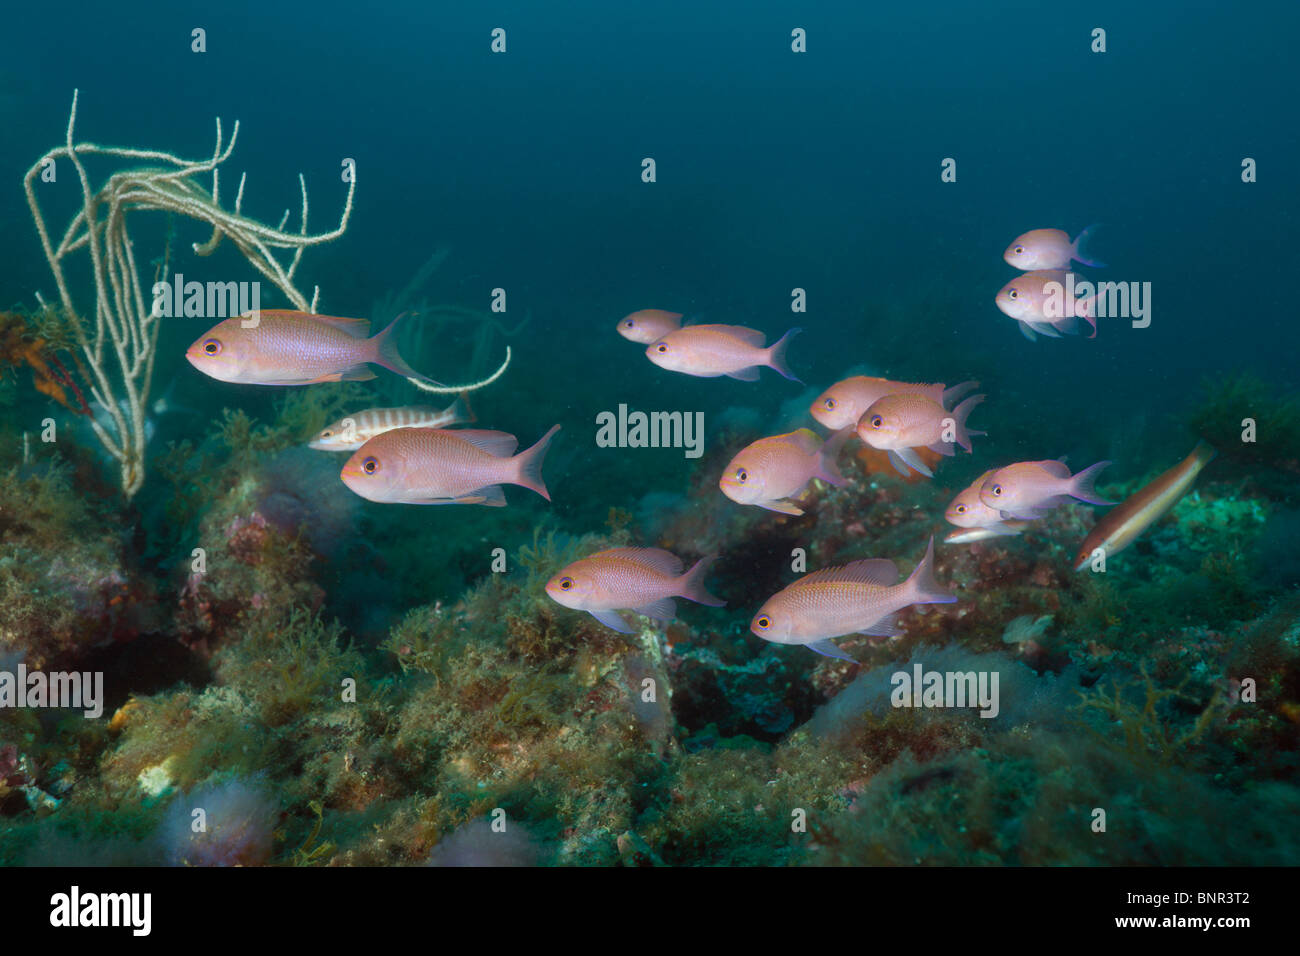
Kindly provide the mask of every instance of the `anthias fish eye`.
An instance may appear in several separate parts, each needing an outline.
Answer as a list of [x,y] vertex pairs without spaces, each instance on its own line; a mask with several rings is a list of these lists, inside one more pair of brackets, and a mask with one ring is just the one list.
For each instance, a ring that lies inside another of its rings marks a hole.
[[568,591],[574,586],[574,580],[568,577],[563,577],[558,583],[561,590]]
[[665,353],[668,351],[668,347],[664,344],[660,343],[656,348],[657,352],[661,353]]
[[755,622],[756,626],[761,629],[765,629],[769,627],[771,623],[770,618],[765,615],[757,618]]
[[877,415],[872,417],[870,421],[871,427],[878,429],[883,426],[883,419],[881,415]]
[[957,514],[964,514],[966,511],[966,507],[963,503],[963,505],[958,505],[955,510]]
[[1012,299],[1018,298],[1018,292],[1015,288],[1008,290],[1008,297]]
[[202,347],[204,352],[209,355],[217,355],[221,350],[221,344],[219,340],[213,339],[209,339],[204,342]]
[[367,474],[374,474],[379,468],[379,460],[372,456],[366,458],[362,463],[362,470]]
[[735,476],[738,481],[743,482],[747,481],[747,470],[743,469],[738,469]]
[[624,324],[628,328],[633,328],[635,324],[633,320],[629,320]]
[[1002,492],[1002,485],[994,485],[992,489],[992,494],[995,496],[1001,496]]
[[324,438],[332,437],[334,433],[332,430],[326,429],[321,432],[321,437]]
[[1016,246],[1013,251],[1018,255],[1024,252],[1023,246]]
[[827,397],[824,403],[825,407],[829,410],[834,409],[836,403],[835,399]]

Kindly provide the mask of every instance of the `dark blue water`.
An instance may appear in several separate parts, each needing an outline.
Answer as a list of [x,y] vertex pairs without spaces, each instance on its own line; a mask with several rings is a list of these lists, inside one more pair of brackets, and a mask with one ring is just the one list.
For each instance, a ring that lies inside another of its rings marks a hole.
[[[501,546],[515,563],[499,598],[474,599],[517,616],[507,639],[498,620],[468,624],[431,675],[461,689],[464,725],[491,742],[498,666],[524,691],[502,711],[540,739],[565,721],[591,733],[596,671],[651,673],[673,654],[674,710],[653,713],[665,761],[627,774],[628,812],[610,833],[638,827],[671,862],[784,862],[788,841],[782,816],[762,858],[674,840],[715,827],[713,779],[685,758],[735,739],[759,762],[850,682],[846,671],[752,638],[745,625],[765,596],[787,583],[790,548],[916,563],[948,497],[996,464],[1066,456],[1075,470],[1107,457],[1126,495],[1192,449],[1208,398],[1240,372],[1287,396],[1298,386],[1292,250],[1298,233],[1296,3],[1037,3],[451,4],[406,3],[28,4],[6,10],[0,30],[0,307],[55,293],[20,187],[29,164],[63,139],[74,88],[80,91],[77,139],[207,156],[217,117],[240,138],[221,180],[227,205],[246,170],[245,213],[274,225],[286,207],[297,229],[299,172],[310,187],[312,231],[333,228],[346,195],[340,164],[356,161],[356,207],[344,237],[305,253],[298,287],[321,286],[320,312],[363,317],[442,246],[451,253],[421,294],[437,304],[487,311],[494,288],[507,290],[514,362],[503,380],[471,397],[480,426],[513,432],[524,448],[561,423],[545,472],[553,501],[510,486],[508,508],[420,508],[363,502],[337,484],[335,463],[300,448],[233,461],[209,435],[226,408],[275,423],[285,390],[213,381],[183,356],[211,319],[169,319],[161,334],[155,390],[189,411],[159,422],[145,491],[106,524],[124,545],[126,576],[152,615],[128,649],[97,647],[117,698],[222,683],[243,693],[277,677],[212,675],[204,646],[176,649],[196,600],[183,569],[199,539],[262,569],[232,542],[255,508],[292,526],[303,515],[315,556],[304,591],[363,649],[393,697],[370,714],[416,739],[366,793],[339,786],[322,797],[353,862],[422,862],[435,842],[498,797],[570,856],[594,816],[574,822],[531,791],[493,791],[423,738],[421,684],[375,648],[412,609],[456,602],[488,577],[489,550]],[[1226,819],[1235,805],[1273,822],[1290,818],[1251,796],[1248,783],[1294,779],[1295,653],[1282,636],[1294,623],[1295,438],[1268,434],[1258,449],[1226,449],[1200,485],[1207,497],[1128,552],[1128,577],[1076,577],[1065,563],[1092,520],[1066,518],[999,551],[940,550],[969,613],[924,621],[952,655],[983,653],[1013,667],[1051,730],[1091,754],[1063,723],[1081,688],[1132,678],[1151,661],[1165,690],[1192,674],[1198,708],[1232,679],[1268,671],[1264,712],[1210,730],[1196,785],[1244,802],[1207,803],[1172,776],[1155,788],[1084,773],[1060,803],[1089,807],[1095,790],[1191,795],[1170,817]],[[721,500],[719,467],[743,443],[805,424],[811,398],[853,370],[916,382],[981,381],[976,454],[944,462],[933,483],[879,489],[854,463],[852,492],[820,499],[817,523],[796,524]],[[685,610],[691,631],[653,661],[584,637],[539,594],[520,594],[518,548],[547,526],[573,538],[627,522],[641,544],[723,553],[714,571],[728,608]],[[993,297],[1016,272],[1001,256],[1014,237],[1031,229],[1096,225],[1094,278],[1151,284],[1150,327],[1103,317],[1098,336],[1026,341]],[[758,382],[688,377],[660,369],[613,330],[620,316],[647,307],[760,329],[771,340],[799,325],[788,359],[803,386],[764,369]],[[620,407],[705,414],[706,455],[596,447],[596,415]],[[934,739],[924,727],[895,747],[887,734],[869,769],[809,771],[819,800],[852,802],[867,776],[896,780],[899,806],[916,800],[901,752],[972,755],[977,737]],[[428,833],[384,858],[364,811],[437,792]],[[459,328],[406,357],[444,383],[475,378],[473,329]],[[229,247],[207,260],[187,252],[207,230],[180,223],[173,268],[198,281],[258,278]],[[1000,635],[1014,616],[1058,613],[1059,642],[1027,669]],[[165,482],[157,455],[184,438],[214,484],[198,502]],[[261,592],[224,597],[213,631],[232,649],[272,601]],[[1101,862],[1043,835],[1035,852],[977,846],[959,862]],[[21,372],[9,427],[26,433],[54,409]],[[296,771],[263,767],[294,809],[293,846],[314,821]],[[320,742],[296,729],[276,729],[287,768],[317,745],[350,762],[363,747]],[[65,757],[57,731],[25,740],[46,786]],[[1203,848],[1191,862],[1238,861],[1197,830],[1167,825],[1162,840]],[[113,761],[125,738],[99,738],[78,760],[132,781]],[[142,262],[161,248],[162,222],[143,213],[131,224]],[[421,400],[385,372],[365,404]],[[864,823],[862,859],[912,862],[913,848],[888,854]],[[589,738],[564,772],[615,765]],[[1200,711],[1165,697],[1162,714],[1186,730]],[[35,819],[12,793],[0,809],[22,829]],[[245,467],[262,498],[241,500],[237,479]],[[75,494],[112,498],[78,471]],[[680,791],[701,816],[673,822]],[[731,772],[730,782],[779,776],[762,768]],[[806,30],[807,53],[791,52],[792,29]],[[193,28],[206,30],[206,53],[190,51]],[[1009,763],[987,772],[1021,788]],[[1150,754],[1120,762],[1138,779]],[[507,341],[494,336],[486,363],[493,368]],[[1024,758],[1008,734],[991,749]],[[496,27],[506,30],[507,53],[489,48]],[[805,290],[807,311],[791,311],[792,290]],[[644,158],[655,159],[657,181],[641,181]],[[1091,51],[1095,27],[1106,30],[1106,52]],[[1257,162],[1257,182],[1242,182],[1244,159]],[[58,188],[76,192],[65,163]],[[71,205],[49,215],[61,230]]]

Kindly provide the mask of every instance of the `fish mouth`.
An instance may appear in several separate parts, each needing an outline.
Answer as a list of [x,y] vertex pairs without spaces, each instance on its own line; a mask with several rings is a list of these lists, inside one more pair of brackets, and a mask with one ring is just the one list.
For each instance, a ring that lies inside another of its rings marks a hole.
[[809,411],[812,418],[820,424],[829,429],[838,430],[831,415],[827,414],[824,409],[815,407]]
[[739,495],[742,486],[734,481],[723,478],[719,483],[720,490],[729,499],[737,503],[743,504],[748,503]]

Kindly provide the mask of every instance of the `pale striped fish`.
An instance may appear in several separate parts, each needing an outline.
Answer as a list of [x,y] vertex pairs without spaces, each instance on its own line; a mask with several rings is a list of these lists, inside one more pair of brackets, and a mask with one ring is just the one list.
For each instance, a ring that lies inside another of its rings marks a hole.
[[369,439],[385,432],[404,427],[441,428],[474,421],[463,398],[458,398],[450,407],[441,410],[428,406],[415,406],[367,409],[345,417],[321,430],[308,444],[313,449],[337,452],[358,450]]
[[1028,526],[1029,522],[1012,519],[1004,522],[1000,527],[982,527],[960,528],[948,534],[942,541],[946,544],[962,544],[975,543],[1009,535],[1018,535]]

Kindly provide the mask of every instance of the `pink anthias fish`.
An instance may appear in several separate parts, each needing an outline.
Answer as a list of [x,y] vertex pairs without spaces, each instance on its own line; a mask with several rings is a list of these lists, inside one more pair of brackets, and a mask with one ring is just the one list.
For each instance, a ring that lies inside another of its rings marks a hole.
[[1036,333],[1051,337],[1061,337],[1062,333],[1077,334],[1081,318],[1093,328],[1091,338],[1096,336],[1095,297],[1090,296],[1069,301],[1067,297],[1067,273],[1063,271],[1037,271],[1026,273],[1008,282],[997,294],[995,302],[1000,311],[1017,321],[1022,334],[1031,341],[1036,341]]
[[410,406],[390,408],[372,408],[351,414],[325,427],[310,440],[309,447],[318,450],[339,452],[356,450],[377,435],[399,428],[440,428],[472,421],[471,414],[463,398],[458,398],[452,405],[444,409],[437,409],[430,406]]
[[1111,505],[1116,503],[1100,497],[1093,487],[1099,473],[1110,465],[1111,461],[1101,461],[1073,475],[1065,463],[1057,459],[1018,463],[994,470],[985,477],[980,487],[980,500],[1004,518],[1036,519],[1072,498],[1094,505]]
[[962,543],[994,537],[1020,534],[1025,526],[1023,522],[1007,522],[998,510],[987,505],[980,499],[980,491],[984,482],[994,471],[990,470],[981,475],[974,483],[956,496],[946,509],[945,519],[958,528],[970,531],[979,530],[988,532],[982,536],[951,534],[945,539],[945,543]]
[[617,331],[624,338],[634,342],[647,345],[656,342],[665,335],[680,328],[682,315],[678,313],[655,309],[646,309],[631,313],[618,322]]
[[369,320],[282,310],[263,310],[254,317],[244,316],[225,319],[198,339],[187,349],[186,358],[196,369],[218,380],[232,383],[266,385],[299,385],[325,382],[370,380],[377,376],[369,366],[374,363],[408,378],[439,384],[412,369],[399,354],[393,332],[401,316],[374,337],[368,337]]
[[518,440],[512,435],[500,431],[402,428],[382,433],[367,442],[350,457],[340,473],[344,484],[360,496],[376,502],[434,505],[443,504],[479,504],[498,507],[506,504],[501,484],[517,484],[551,500],[542,475],[542,465],[553,436],[561,426],[553,426],[534,446],[516,455]]
[[[906,478],[910,475],[908,467],[928,477],[933,477],[932,471],[913,450],[921,446],[949,457],[955,454],[955,446],[959,445],[968,452],[972,451],[970,438],[987,433],[967,429],[966,420],[973,408],[984,400],[984,394],[971,396],[949,411],[931,399],[917,394],[898,394],[883,397],[869,407],[857,426],[857,433],[865,444],[887,452],[896,470]],[[946,438],[951,433],[952,441]]]
[[618,610],[629,610],[662,621],[672,620],[676,614],[675,596],[717,608],[726,604],[707,591],[703,579],[714,557],[704,557],[684,574],[682,559],[662,549],[626,547],[606,550],[569,564],[547,582],[546,593],[564,607],[587,612],[599,622],[621,633],[634,633]]
[[833,638],[855,633],[893,637],[903,633],[894,614],[911,605],[955,602],[957,598],[942,588],[933,575],[934,543],[931,537],[925,556],[907,579],[899,585],[897,568],[893,561],[878,559],[859,560],[842,567],[829,568],[806,575],[768,599],[751,621],[751,631],[762,639],[781,644],[804,645],[823,655],[844,660],[855,661],[832,642]]
[[802,330],[796,327],[790,330],[777,342],[766,348],[764,333],[746,327],[727,325],[694,325],[670,332],[647,348],[646,353],[651,362],[664,369],[700,377],[716,377],[725,376],[744,381],[758,380],[760,367],[770,367],[792,381],[801,382],[786,365],[785,353],[790,339]]
[[1057,229],[1040,229],[1032,230],[1016,238],[1004,253],[1004,260],[1013,267],[1026,271],[1067,269],[1073,259],[1086,266],[1101,268],[1106,265],[1098,260],[1087,258],[1082,249],[1098,226],[1092,225],[1083,230],[1075,240],[1071,241],[1067,232]]
[[866,376],[854,376],[836,383],[820,395],[811,405],[810,412],[814,419],[827,428],[834,430],[856,425],[868,408],[877,400],[891,394],[919,394],[946,408],[963,395],[978,386],[978,382],[969,381],[947,388],[942,384],[907,383]]
[[847,484],[835,461],[838,453],[853,432],[852,428],[841,429],[824,441],[810,429],[804,428],[790,433],[758,440],[745,448],[733,458],[724,471],[719,483],[722,492],[733,501],[795,516],[803,515],[804,511],[790,500],[798,496],[814,477],[840,487]]

